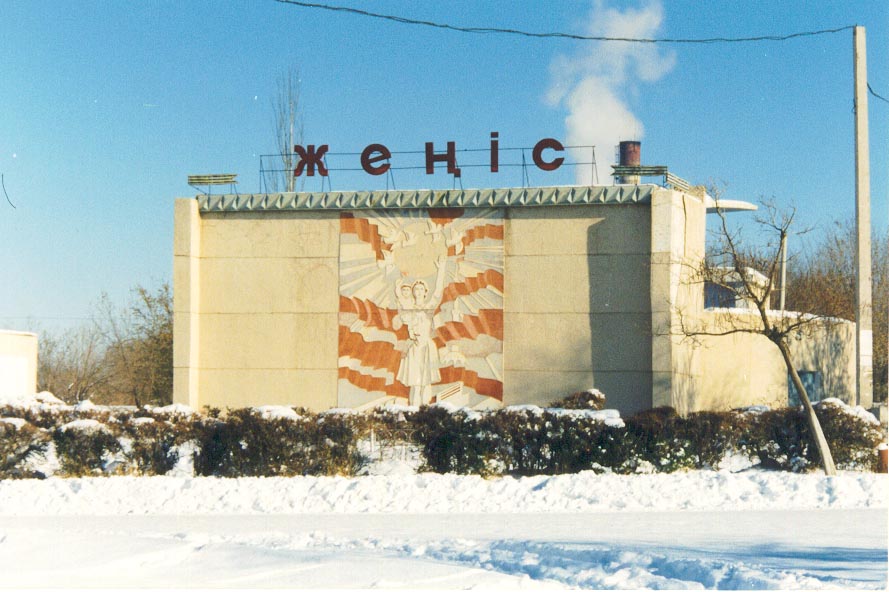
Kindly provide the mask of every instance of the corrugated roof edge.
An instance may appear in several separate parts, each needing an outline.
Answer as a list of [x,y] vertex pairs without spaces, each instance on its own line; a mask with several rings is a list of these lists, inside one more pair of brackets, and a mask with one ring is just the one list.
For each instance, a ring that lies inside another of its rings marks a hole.
[[461,207],[478,207],[489,208],[512,207],[565,206],[577,205],[643,203],[650,202],[653,191],[660,186],[647,184],[641,185],[587,186],[560,186],[550,187],[450,190],[406,190],[339,192],[207,195],[197,196],[201,212],[214,212],[390,209],[415,209]]

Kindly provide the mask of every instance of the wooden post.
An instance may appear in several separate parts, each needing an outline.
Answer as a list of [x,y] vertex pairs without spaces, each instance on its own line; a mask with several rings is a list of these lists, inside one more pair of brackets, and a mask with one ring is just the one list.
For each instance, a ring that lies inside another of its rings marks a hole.
[[783,357],[788,371],[802,403],[808,424],[822,463],[822,468],[827,476],[833,476],[837,475],[835,464],[827,441],[819,421],[798,373],[793,364],[786,343],[782,341],[775,341]]
[[855,141],[856,185],[856,345],[856,378],[857,390],[856,403],[868,409],[873,406],[873,359],[871,238],[870,193],[868,119],[868,89],[867,85],[865,29],[861,26],[855,26],[853,35]]

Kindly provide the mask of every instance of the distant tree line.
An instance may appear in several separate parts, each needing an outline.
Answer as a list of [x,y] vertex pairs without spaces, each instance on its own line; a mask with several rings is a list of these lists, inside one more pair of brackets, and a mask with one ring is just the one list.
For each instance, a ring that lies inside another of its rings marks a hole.
[[154,291],[140,286],[133,288],[131,305],[121,308],[115,307],[106,294],[101,295],[91,322],[59,333],[42,333],[39,340],[38,389],[49,391],[70,404],[87,399],[99,404],[144,405],[163,405],[172,402],[173,380],[173,330],[172,297],[170,286],[166,282]]
[[[812,241],[802,249],[797,246],[795,256],[787,271],[786,309],[851,320],[855,321],[855,253],[856,235],[854,223],[850,221],[845,223],[836,222],[824,232],[818,233]],[[889,232],[875,235],[872,244],[872,263],[874,401],[887,401],[887,325],[889,321]]]

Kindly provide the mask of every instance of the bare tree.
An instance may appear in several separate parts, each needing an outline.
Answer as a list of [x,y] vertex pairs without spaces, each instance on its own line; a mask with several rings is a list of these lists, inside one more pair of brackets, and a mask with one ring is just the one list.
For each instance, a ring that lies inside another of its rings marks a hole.
[[108,382],[108,375],[103,362],[104,347],[102,335],[93,324],[70,329],[56,336],[46,333],[42,334],[39,344],[38,379],[38,390],[51,392],[68,403],[74,403],[89,398],[103,389]]
[[115,307],[105,293],[99,298],[93,321],[58,334],[42,333],[39,341],[38,382],[39,389],[50,391],[70,404],[87,399],[106,404],[164,404],[172,401],[173,366],[172,294],[168,284],[163,284],[154,292],[138,285],[132,290],[133,300],[126,308]]
[[265,173],[265,181],[268,192],[282,191],[293,192],[296,187],[296,179],[293,173],[299,159],[294,150],[294,146],[303,142],[303,126],[300,102],[300,93],[301,79],[297,69],[292,67],[278,77],[277,81],[276,94],[272,100],[273,118],[276,153],[280,157],[279,166]]
[[782,256],[780,247],[789,235],[795,211],[780,211],[772,202],[763,202],[762,215],[756,217],[757,226],[765,232],[766,243],[755,246],[746,245],[740,231],[730,229],[724,211],[718,207],[717,199],[718,228],[715,232],[715,242],[700,267],[694,272],[695,280],[714,287],[737,302],[743,302],[752,314],[741,314],[736,309],[717,315],[715,322],[706,323],[703,319],[691,318],[678,310],[681,333],[690,338],[703,335],[722,336],[743,333],[763,335],[777,347],[781,354],[788,373],[802,401],[808,423],[826,475],[836,475],[836,470],[828,444],[805,387],[792,360],[788,340],[796,336],[808,333],[831,320],[823,315],[798,312],[770,311],[770,301],[779,271]]
[[173,359],[172,296],[168,284],[164,284],[154,293],[139,285],[133,289],[134,301],[128,308],[121,310],[115,309],[104,294],[100,302],[100,323],[107,346],[103,360],[108,376],[105,396],[112,402],[124,402],[137,405],[169,403],[172,399]]

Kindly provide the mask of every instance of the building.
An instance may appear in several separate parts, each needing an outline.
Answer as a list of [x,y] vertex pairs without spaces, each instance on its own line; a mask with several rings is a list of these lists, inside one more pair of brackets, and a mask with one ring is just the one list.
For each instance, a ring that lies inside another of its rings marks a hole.
[[[713,270],[719,281],[709,282],[704,284],[705,296],[705,308],[741,308],[755,310],[755,305],[750,299],[745,297],[742,278],[738,272],[729,267],[718,267]],[[747,267],[744,271],[746,282],[751,285],[763,290],[767,289],[769,285],[769,278],[757,270]]]
[[[366,408],[389,403],[444,401],[481,408],[515,404],[545,404],[576,391],[594,387],[606,393],[609,406],[626,413],[669,404],[682,412],[757,404],[786,405],[791,398],[780,353],[763,336],[747,335],[690,340],[680,333],[680,311],[716,324],[719,313],[705,309],[703,286],[689,278],[703,258],[708,197],[704,193],[650,184],[605,186],[423,191],[341,192],[203,196],[175,201],[174,276],[174,401],[196,407],[283,404],[322,410],[332,407]],[[854,392],[854,325],[818,328],[794,346],[802,370],[821,383],[823,390],[850,400]]]
[[38,339],[35,333],[6,330],[0,330],[0,401],[27,397],[36,394],[37,376]]

